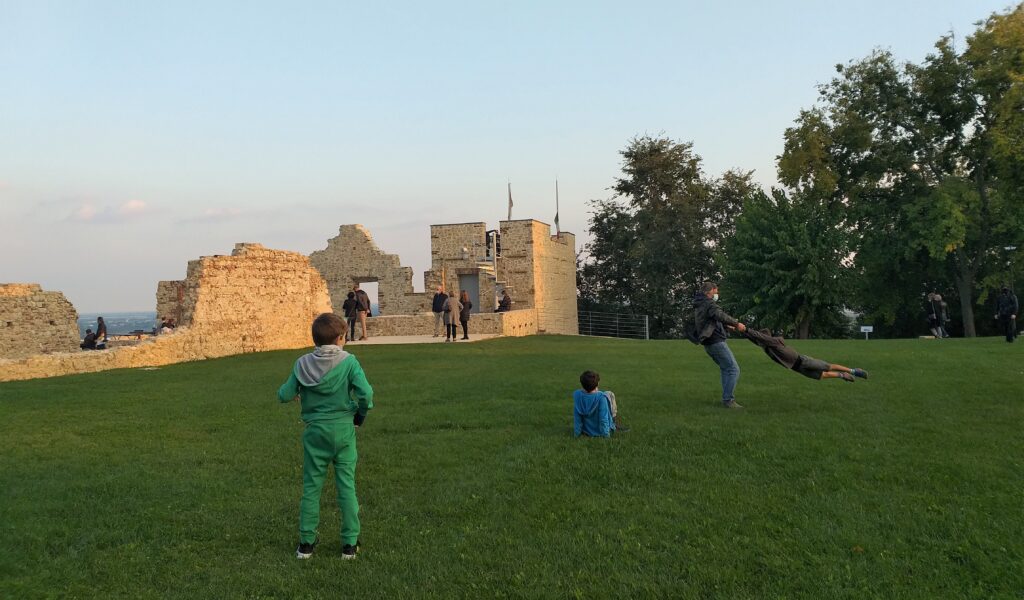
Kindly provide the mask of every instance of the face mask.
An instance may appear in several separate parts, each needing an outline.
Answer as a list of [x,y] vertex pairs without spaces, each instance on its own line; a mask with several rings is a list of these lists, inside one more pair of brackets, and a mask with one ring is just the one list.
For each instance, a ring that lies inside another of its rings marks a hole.
[[717,302],[719,299],[719,294],[715,293],[712,298],[713,298],[713,300]]

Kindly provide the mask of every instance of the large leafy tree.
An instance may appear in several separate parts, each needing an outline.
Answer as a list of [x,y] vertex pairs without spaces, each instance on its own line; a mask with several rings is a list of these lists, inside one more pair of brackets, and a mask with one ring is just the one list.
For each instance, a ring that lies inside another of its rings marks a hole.
[[898,64],[889,52],[877,51],[862,60],[838,67],[838,76],[821,88],[821,106],[801,113],[794,126],[785,132],[785,150],[779,160],[780,181],[793,189],[826,198],[831,210],[841,211],[853,237],[858,304],[873,317],[891,325],[917,315],[921,293],[945,278],[957,291],[965,335],[975,335],[974,305],[994,284],[1004,263],[992,260],[1007,246],[1023,246],[1024,199],[1021,195],[1024,165],[1024,5],[1003,14],[993,15],[968,39],[965,51],[957,53],[952,35],[942,37],[922,64]]
[[773,190],[771,197],[758,190],[744,204],[743,212],[736,221],[736,232],[725,244],[725,276],[722,287],[725,300],[734,313],[748,315],[756,325],[795,333],[797,338],[806,338],[813,334],[834,336],[845,319],[841,312],[847,299],[847,270],[844,261],[848,255],[847,235],[833,211],[812,194],[801,194],[791,197],[781,190]]
[[701,160],[690,144],[661,137],[643,136],[632,139],[623,151],[622,175],[613,186],[615,197],[593,202],[589,228],[593,241],[587,246],[580,272],[581,303],[585,306],[649,315],[652,336],[665,337],[676,335],[696,285],[704,279],[718,276],[716,251],[731,233],[743,199],[753,191],[750,172],[731,171],[716,179],[708,178],[702,171]]

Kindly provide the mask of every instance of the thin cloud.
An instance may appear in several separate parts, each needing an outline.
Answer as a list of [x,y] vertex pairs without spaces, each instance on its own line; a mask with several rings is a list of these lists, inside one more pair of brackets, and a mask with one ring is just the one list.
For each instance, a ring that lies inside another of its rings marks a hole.
[[216,207],[218,208],[207,208],[200,214],[187,217],[178,220],[178,224],[213,223],[221,223],[239,219],[247,214],[240,209],[234,208]]
[[96,224],[117,223],[138,219],[152,212],[145,201],[133,199],[116,206],[97,206],[94,202],[86,201],[79,203],[77,207],[73,209],[67,220],[80,223],[92,223]]

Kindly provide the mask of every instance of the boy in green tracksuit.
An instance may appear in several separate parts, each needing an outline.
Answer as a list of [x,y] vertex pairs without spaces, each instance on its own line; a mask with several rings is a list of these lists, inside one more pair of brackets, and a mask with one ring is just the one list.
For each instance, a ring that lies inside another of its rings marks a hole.
[[306,425],[302,437],[304,455],[303,472],[303,491],[300,503],[299,545],[296,551],[297,558],[304,559],[311,557],[318,542],[319,506],[322,487],[329,465],[334,464],[338,502],[342,520],[341,533],[343,558],[354,559],[359,548],[359,509],[355,488],[355,471],[357,459],[355,427],[361,426],[372,403],[373,392],[357,359],[343,350],[347,329],[346,323],[335,314],[325,313],[318,316],[312,324],[312,337],[317,349],[297,359],[289,379],[278,389],[278,399],[283,403],[299,398],[301,402],[301,416]]

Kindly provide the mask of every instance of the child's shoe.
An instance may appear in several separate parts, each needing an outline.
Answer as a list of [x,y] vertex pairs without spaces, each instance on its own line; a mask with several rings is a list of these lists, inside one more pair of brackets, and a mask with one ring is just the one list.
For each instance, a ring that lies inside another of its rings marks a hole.
[[360,548],[360,543],[358,539],[355,545],[344,544],[342,550],[342,559],[355,559],[358,552]]
[[312,556],[319,541],[318,537],[311,543],[306,543],[300,542],[296,550],[296,558],[301,559],[307,559]]
[[857,368],[856,368],[854,369],[853,370],[853,375],[860,378],[867,379],[868,378],[868,374],[865,370]]
[[844,380],[848,382],[853,382],[855,381],[854,376],[849,373],[845,372],[839,372],[839,377]]

